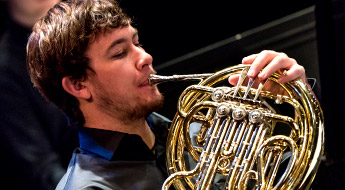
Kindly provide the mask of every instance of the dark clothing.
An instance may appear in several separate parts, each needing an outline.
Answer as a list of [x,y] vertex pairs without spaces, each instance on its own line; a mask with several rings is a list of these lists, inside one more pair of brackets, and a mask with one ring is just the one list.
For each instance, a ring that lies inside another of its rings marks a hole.
[[2,164],[1,170],[5,175],[1,178],[1,182],[3,189],[47,190],[55,188],[58,182],[66,171],[69,159],[73,151],[78,145],[78,136],[76,130],[67,125],[67,120],[59,109],[52,104],[47,102],[33,87],[28,74],[25,62],[26,56],[26,47],[27,39],[31,31],[16,24],[9,19],[5,31],[1,34],[0,43],[0,118],[1,122],[0,145],[2,153],[0,160]]
[[151,151],[138,135],[134,135],[112,131],[88,128],[84,128],[79,129],[80,148],[76,149],[69,164],[68,170],[56,189],[72,190],[83,189],[122,190],[156,190],[161,189],[163,183],[167,176],[165,161],[165,148],[168,131],[171,121],[156,113],[152,113],[147,120],[155,136],[155,145]]

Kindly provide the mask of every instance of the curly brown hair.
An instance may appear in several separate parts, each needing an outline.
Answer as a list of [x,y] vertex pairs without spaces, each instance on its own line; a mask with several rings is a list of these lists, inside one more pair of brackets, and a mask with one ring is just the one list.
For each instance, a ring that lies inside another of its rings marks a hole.
[[62,86],[62,77],[68,77],[81,81],[86,79],[88,70],[93,71],[89,66],[89,59],[85,54],[90,43],[101,33],[105,33],[107,28],[118,28],[127,26],[131,24],[131,19],[123,11],[115,0],[71,0],[59,3],[49,10],[46,16],[39,20],[35,25],[28,41],[27,48],[27,64],[31,79],[34,85],[46,99],[56,104],[68,117],[72,125],[82,125],[85,121],[84,117],[79,107],[79,103],[77,99],[65,91]]

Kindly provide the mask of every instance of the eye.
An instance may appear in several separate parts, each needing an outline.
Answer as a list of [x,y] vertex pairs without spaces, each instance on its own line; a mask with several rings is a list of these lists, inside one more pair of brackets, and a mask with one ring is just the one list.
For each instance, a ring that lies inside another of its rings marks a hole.
[[143,48],[143,44],[139,43],[138,43],[134,44],[134,45],[140,48]]
[[127,51],[122,51],[122,52],[114,54],[112,57],[112,58],[117,59],[119,59],[125,57],[127,53]]

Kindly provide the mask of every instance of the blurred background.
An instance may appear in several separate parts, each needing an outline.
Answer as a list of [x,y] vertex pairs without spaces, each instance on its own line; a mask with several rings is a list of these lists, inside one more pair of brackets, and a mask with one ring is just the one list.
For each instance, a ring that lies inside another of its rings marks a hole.
[[139,29],[141,41],[147,51],[153,55],[156,66],[170,60],[186,54],[214,43],[226,39],[235,35],[255,28],[299,11],[314,5],[314,0],[281,0],[277,1],[273,0],[253,1],[249,0],[233,1],[227,1],[215,0],[211,1],[195,0],[173,0],[161,1],[157,0],[145,1],[121,0],[121,4],[132,17],[137,25]]
[[[214,72],[229,66],[241,63],[242,58],[253,53],[257,53],[264,49],[269,49],[286,52],[291,57],[295,58],[298,62],[306,67],[309,77],[319,78],[318,69],[315,17],[315,0],[283,0],[277,1],[273,0],[255,1],[246,0],[242,1],[200,1],[194,0],[184,1],[180,0],[170,1],[141,1],[121,0],[121,4],[134,20],[135,25],[139,31],[140,41],[147,52],[151,54],[154,60],[153,65],[160,75],[203,73]],[[167,100],[161,113],[172,119],[176,111],[176,104],[178,96],[189,83],[171,83],[159,85]]]
[[[266,49],[284,52],[295,59],[306,68],[307,76],[317,80],[315,91],[321,103],[325,117],[326,147],[325,151],[327,158],[322,163],[313,189],[344,189],[340,183],[344,176],[343,172],[345,155],[344,128],[341,120],[343,113],[344,81],[341,77],[344,71],[345,41],[345,3],[340,0],[265,0],[259,1],[243,0],[237,1],[167,0],[153,0],[149,1],[137,0],[119,0],[121,5],[134,21],[134,25],[139,31],[140,41],[147,52],[153,56],[155,69],[162,75],[202,73],[214,72],[232,65],[239,64],[244,56]],[[177,83],[161,84],[160,88],[166,99],[164,108],[158,112],[172,119],[176,111],[176,104],[178,96],[191,83]],[[4,2],[0,1],[0,34],[7,28],[4,23],[8,19]]]

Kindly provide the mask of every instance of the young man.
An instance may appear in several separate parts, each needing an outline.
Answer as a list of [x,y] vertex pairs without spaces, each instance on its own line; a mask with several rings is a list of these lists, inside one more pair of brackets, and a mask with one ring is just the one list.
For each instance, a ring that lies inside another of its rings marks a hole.
[[[70,119],[71,123],[79,127],[80,147],[74,153],[67,172],[56,189],[160,189],[167,175],[164,161],[165,141],[169,120],[153,112],[162,106],[163,98],[156,85],[150,86],[148,82],[149,75],[155,72],[152,66],[152,58],[140,45],[137,30],[131,26],[131,20],[121,9],[116,1],[110,0],[88,0],[84,1],[72,1],[62,2],[49,11],[46,17],[36,23],[34,30],[30,37],[27,48],[27,61],[33,83],[46,98],[60,107]],[[244,58],[243,63],[252,65],[249,75],[253,77],[257,76],[260,70],[264,68],[258,77],[263,79],[279,69],[286,69],[287,73],[280,80],[284,82],[301,77],[305,80],[303,67],[284,54],[271,51],[264,51],[259,54]],[[231,78],[229,82],[235,82],[236,78]]]

